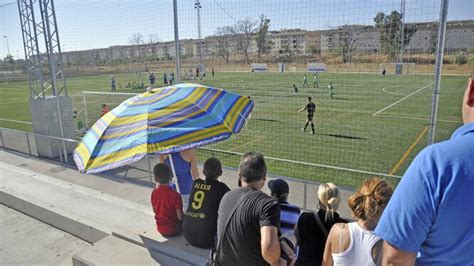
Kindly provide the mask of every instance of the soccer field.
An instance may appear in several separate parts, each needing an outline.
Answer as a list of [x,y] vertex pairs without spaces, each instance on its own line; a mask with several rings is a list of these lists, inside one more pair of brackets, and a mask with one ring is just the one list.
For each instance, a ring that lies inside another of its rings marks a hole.
[[[224,142],[211,145],[206,147],[230,152],[218,152],[200,151],[200,161],[211,155],[221,158],[226,166],[237,167],[239,157],[235,154],[252,150],[261,152],[268,157],[269,174],[320,181],[332,181],[338,184],[356,186],[367,177],[380,176],[396,184],[397,178],[382,175],[401,175],[414,157],[427,143],[428,128],[432,97],[432,76],[420,75],[383,76],[372,74],[318,73],[320,88],[313,88],[313,74],[292,72],[282,73],[216,73],[215,77],[209,77],[195,82],[227,89],[255,99],[255,107],[250,119],[241,133]],[[0,127],[31,131],[31,116],[28,103],[29,91],[27,82],[0,83]],[[461,76],[443,76],[438,117],[436,141],[447,139],[461,123],[460,103],[467,79]],[[110,75],[72,77],[67,79],[68,91],[73,100],[74,108],[80,111],[82,104],[81,91],[109,91]],[[316,135],[301,131],[306,119],[306,112],[298,112],[307,102],[307,96],[312,96],[317,108],[314,119]],[[128,74],[115,75],[118,87],[116,92],[138,92],[124,87],[129,82],[147,82],[147,75]],[[96,110],[92,117],[98,117],[100,110],[99,103],[117,104],[117,100],[109,96],[97,96],[95,109],[89,106],[89,110]],[[330,81],[337,92],[334,100],[330,98],[327,86]],[[309,87],[303,87],[303,74],[307,74]],[[294,83],[300,91],[295,95],[292,87]],[[157,84],[161,84],[161,73],[157,73]]]

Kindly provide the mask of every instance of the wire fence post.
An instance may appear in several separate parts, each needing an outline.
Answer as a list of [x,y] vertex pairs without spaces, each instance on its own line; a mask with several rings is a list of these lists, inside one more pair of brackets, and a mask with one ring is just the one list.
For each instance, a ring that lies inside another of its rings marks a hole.
[[149,179],[150,183],[153,183],[153,178],[151,166],[150,157],[147,153],[147,161],[148,165]]
[[179,57],[180,55],[179,44],[178,25],[178,21],[177,4],[177,0],[173,0],[173,4],[174,22],[174,28],[175,48],[175,59],[176,79],[176,83],[180,83],[180,61]]
[[82,93],[83,97],[83,100],[85,120],[85,127],[88,128],[89,128],[88,116],[88,112],[86,96],[84,92]]
[[5,149],[6,147],[4,142],[3,131],[2,129],[0,132],[0,136],[2,143],[2,149]]
[[62,154],[60,145],[57,146],[58,150],[59,158],[62,165],[63,161]]
[[441,4],[438,35],[438,41],[436,58],[435,67],[435,79],[433,89],[430,123],[428,145],[433,144],[434,142],[436,128],[436,124],[438,108],[440,89],[441,76],[444,50],[445,38],[449,0],[442,0]]
[[28,152],[29,156],[33,155],[31,153],[31,149],[30,145],[29,136],[28,132],[25,132],[27,144],[28,146]]
[[304,184],[304,194],[303,205],[303,209],[307,209],[307,185],[308,183],[305,179]]

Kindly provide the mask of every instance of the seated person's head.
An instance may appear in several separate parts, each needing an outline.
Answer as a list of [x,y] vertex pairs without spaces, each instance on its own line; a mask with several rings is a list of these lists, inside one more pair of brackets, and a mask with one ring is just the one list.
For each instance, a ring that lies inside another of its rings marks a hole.
[[388,203],[393,192],[393,188],[389,184],[383,180],[377,178],[373,178],[365,181],[355,194],[350,197],[348,201],[348,204],[352,211],[354,216],[358,219],[365,221],[378,221],[383,211]]
[[206,180],[217,180],[218,177],[222,175],[222,166],[220,160],[216,159],[218,158],[208,158],[204,163],[203,169],[203,173],[206,178]]
[[159,163],[157,164],[156,164],[153,170],[154,172],[154,177],[156,182],[163,185],[168,184],[171,180],[173,176],[171,168],[167,165],[163,163]]
[[[243,183],[251,183],[261,181],[265,181],[266,175],[266,170],[267,170],[265,161],[263,155],[258,153],[253,152],[249,152],[244,154],[243,158],[239,166],[239,177]],[[259,188],[263,187],[263,182]]]
[[271,196],[276,199],[280,201],[287,201],[287,200],[289,193],[289,186],[287,182],[285,180],[281,179],[276,179],[268,182],[268,186],[271,192]]
[[340,191],[336,185],[332,183],[321,183],[318,188],[318,193],[317,191],[319,202],[319,208],[323,209],[327,211],[336,211],[338,208],[340,200]]

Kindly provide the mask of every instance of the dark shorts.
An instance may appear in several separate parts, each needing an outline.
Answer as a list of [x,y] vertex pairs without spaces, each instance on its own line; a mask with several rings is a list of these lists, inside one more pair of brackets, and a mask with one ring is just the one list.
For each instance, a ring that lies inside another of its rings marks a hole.
[[307,118],[310,122],[311,121],[313,120],[313,115],[308,115]]

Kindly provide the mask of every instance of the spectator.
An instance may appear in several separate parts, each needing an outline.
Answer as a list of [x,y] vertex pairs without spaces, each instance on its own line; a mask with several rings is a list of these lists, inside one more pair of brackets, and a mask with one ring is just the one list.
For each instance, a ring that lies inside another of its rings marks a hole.
[[280,207],[277,201],[260,191],[265,184],[266,176],[266,165],[263,155],[251,152],[245,154],[239,168],[239,176],[242,187],[233,190],[225,194],[219,206],[218,217],[218,247],[221,245],[221,249],[217,249],[217,262],[221,265],[262,265],[275,264],[279,262],[280,254],[280,245],[278,237],[278,233],[280,212]]
[[365,181],[356,193],[349,198],[348,204],[357,220],[357,222],[346,223],[338,223],[333,226],[329,234],[324,253],[323,261],[323,265],[371,265],[380,264],[382,242],[380,238],[375,235],[373,231],[375,228],[385,207],[390,199],[393,189],[388,183],[380,179],[374,178]]
[[111,91],[114,92],[116,91],[116,83],[115,78],[112,74],[111,81]]
[[187,205],[193,184],[193,180],[199,178],[199,171],[197,165],[197,161],[196,154],[194,149],[190,149],[179,152],[170,154],[173,164],[172,166],[170,160],[170,155],[159,155],[159,163],[164,163],[174,169],[177,180],[179,191],[185,204],[185,209],[187,209]]
[[110,111],[108,106],[106,104],[102,104],[102,108],[100,116],[101,117],[108,113]]
[[172,72],[169,77],[169,85],[172,85],[174,80],[174,73]]
[[217,230],[217,214],[220,202],[225,193],[230,191],[229,187],[216,179],[222,175],[222,166],[220,161],[216,158],[210,158],[205,161],[203,168],[203,173],[205,177],[205,180],[199,179],[194,180],[187,210],[184,217],[183,228],[183,234],[186,239],[191,245],[202,248],[211,248],[215,246],[215,238]]
[[289,185],[285,180],[281,179],[277,179],[269,181],[268,186],[271,192],[271,196],[279,202],[280,206],[280,230],[282,234],[289,232],[293,233],[295,225],[297,222],[301,211],[299,207],[289,204],[287,200],[289,193]]
[[211,69],[212,77],[214,77],[215,73],[215,71],[213,67]]
[[155,216],[158,231],[164,236],[176,236],[181,234],[181,225],[183,217],[182,202],[180,195],[174,190],[170,188],[169,184],[172,178],[172,171],[166,164],[158,163],[154,168],[154,173],[155,181],[160,184],[153,191],[151,197],[151,202]]
[[164,85],[168,85],[168,78],[166,73],[163,74],[163,79]]
[[341,218],[337,212],[340,200],[340,192],[337,186],[332,183],[321,183],[317,191],[319,202],[317,213],[309,212],[302,213],[295,228],[295,233],[297,240],[297,244],[299,247],[299,252],[296,265],[321,265],[322,261],[328,233],[333,225],[336,223],[347,223],[348,221]]
[[463,125],[454,132],[450,140],[428,146],[418,154],[403,176],[375,231],[377,235],[384,239],[383,256],[383,263],[390,264],[411,265],[415,264],[432,265],[474,265],[474,205],[472,201],[472,194],[474,190],[474,83],[471,77],[465,92],[462,104]]
[[150,73],[149,76],[150,86],[153,87],[155,82],[156,78],[154,73]]

